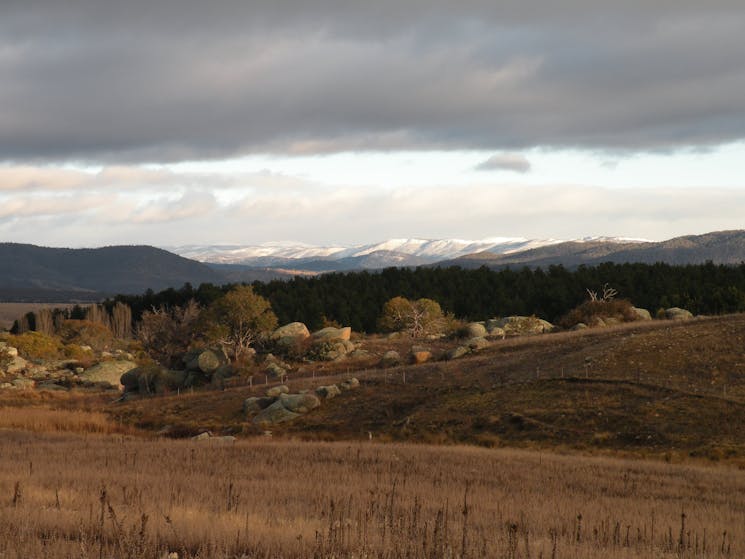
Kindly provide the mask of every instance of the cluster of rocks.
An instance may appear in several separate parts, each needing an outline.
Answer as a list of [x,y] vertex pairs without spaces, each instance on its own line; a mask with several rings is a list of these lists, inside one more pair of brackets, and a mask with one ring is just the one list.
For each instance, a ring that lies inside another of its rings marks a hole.
[[[0,341],[0,389],[11,389],[68,390],[73,387],[108,389],[119,387],[119,376],[125,371],[135,367],[134,358],[131,354],[122,350],[103,352],[98,356],[99,362],[86,368],[81,361],[74,359],[29,360],[20,356],[17,348],[4,341]],[[94,354],[91,348],[82,347],[84,351],[90,352],[92,360]]]
[[279,385],[268,389],[263,397],[250,397],[245,400],[243,406],[244,413],[253,417],[252,422],[257,425],[266,426],[289,422],[312,410],[321,406],[322,402],[333,398],[345,391],[353,390],[359,387],[359,380],[353,377],[338,384],[334,384],[317,387],[314,392],[304,391],[292,394],[286,385]]
[[507,317],[490,319],[485,321],[468,323],[463,329],[462,338],[466,340],[448,352],[446,358],[451,360],[460,358],[471,353],[477,352],[490,346],[494,340],[513,336],[532,335],[546,333],[553,331],[555,327],[549,322],[533,316],[511,316]]
[[[293,322],[278,328],[272,333],[271,338],[278,353],[295,356],[311,361],[337,361],[349,359],[368,359],[374,357],[370,353],[359,348],[351,339],[352,332],[351,327],[327,327],[312,333],[308,329],[306,325],[300,322]],[[267,373],[274,377],[281,376],[281,372],[274,367]]]
[[129,367],[118,379],[123,389],[125,399],[138,395],[159,394],[186,388],[209,385],[216,387],[221,387],[225,380],[234,376],[235,372],[223,351],[218,348],[205,348],[188,352],[182,358],[184,370],[173,370],[153,365]]
[[[580,322],[572,327],[573,330],[580,330],[588,328],[603,327],[613,326],[628,321],[622,315],[617,316],[606,316],[602,317],[598,316],[594,317],[590,323]],[[670,320],[688,320],[693,318],[693,314],[688,310],[676,307],[665,309],[660,318],[664,318]],[[632,307],[631,309],[635,316],[634,321],[652,321],[652,314],[646,309],[637,307]]]
[[379,366],[386,368],[398,366],[404,364],[408,361],[408,363],[416,365],[425,363],[431,361],[433,358],[433,352],[426,346],[415,345],[412,346],[408,355],[408,359],[404,360],[398,351],[392,350],[385,352],[379,362]]

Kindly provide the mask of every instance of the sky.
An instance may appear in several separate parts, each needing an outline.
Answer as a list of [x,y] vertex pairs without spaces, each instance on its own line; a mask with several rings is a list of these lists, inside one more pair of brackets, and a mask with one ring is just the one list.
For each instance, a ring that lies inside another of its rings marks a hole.
[[616,236],[662,240],[681,235],[745,227],[745,63],[745,6],[741,1],[631,0],[624,1],[376,0],[249,0],[4,0],[0,4],[0,241],[59,246],[230,244],[249,245],[279,241],[338,246],[369,243],[391,238],[495,238],[567,239],[594,236]]

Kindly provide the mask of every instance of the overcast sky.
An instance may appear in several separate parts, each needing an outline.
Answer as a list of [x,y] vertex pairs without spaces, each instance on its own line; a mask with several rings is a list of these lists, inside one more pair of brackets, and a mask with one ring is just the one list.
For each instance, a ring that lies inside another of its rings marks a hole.
[[252,244],[277,240],[341,246],[398,237],[482,239],[487,237],[570,238],[600,235],[664,239],[679,235],[745,227],[745,63],[745,9],[741,1],[623,1],[378,0],[369,3],[344,0],[127,0],[3,0],[0,4],[0,240],[62,246],[99,246],[105,244]]

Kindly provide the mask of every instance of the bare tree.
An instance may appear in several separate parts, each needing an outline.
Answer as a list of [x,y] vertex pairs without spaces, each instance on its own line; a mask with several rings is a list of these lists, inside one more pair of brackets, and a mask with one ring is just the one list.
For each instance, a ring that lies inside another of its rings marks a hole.
[[618,294],[618,291],[610,287],[608,283],[605,283],[602,288],[602,294],[600,297],[597,292],[586,288],[586,290],[589,296],[591,302],[595,302],[599,301],[606,302],[612,301]]
[[48,335],[54,334],[54,322],[52,310],[49,308],[41,308],[34,313],[35,317],[35,331]]
[[415,338],[438,332],[444,328],[445,318],[439,303],[431,299],[422,298],[414,301],[401,297],[394,297],[384,304],[382,315],[379,322],[381,327],[386,330],[399,331],[405,331]]
[[108,328],[111,327],[109,315],[106,309],[103,305],[91,305],[85,309],[85,320],[91,322],[100,324]]
[[131,308],[126,304],[122,302],[117,302],[112,309],[110,321],[111,325],[111,329],[114,336],[119,339],[130,339],[132,336],[132,315]]
[[171,365],[176,357],[188,350],[194,338],[197,321],[200,313],[199,305],[192,299],[182,307],[169,308],[163,307],[155,308],[144,312],[136,328],[137,337],[142,343],[145,350],[157,361],[165,365]]

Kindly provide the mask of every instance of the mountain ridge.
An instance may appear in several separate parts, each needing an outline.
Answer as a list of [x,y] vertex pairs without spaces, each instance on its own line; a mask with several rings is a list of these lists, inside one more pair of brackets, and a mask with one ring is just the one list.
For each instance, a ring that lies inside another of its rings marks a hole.
[[179,287],[188,282],[195,284],[223,281],[221,275],[202,263],[187,259],[159,248],[143,245],[108,246],[97,248],[56,248],[17,243],[0,243],[0,289],[32,289],[40,291],[59,291],[109,294],[126,293],[142,293],[148,289],[161,290],[170,287]]
[[[412,266],[429,264],[482,252],[497,254],[509,254],[566,242],[558,239],[529,239],[521,237],[494,237],[480,240],[446,239],[392,238],[377,243],[356,245],[350,247],[328,246],[314,246],[301,243],[267,243],[256,245],[187,245],[172,247],[162,247],[185,257],[208,263],[219,264],[236,264],[258,267],[304,268],[308,262],[316,268],[319,261],[345,261],[344,269],[349,269],[350,262],[356,259],[363,264],[363,268],[379,268],[391,266]],[[630,239],[611,237],[602,237],[608,243],[627,243]],[[588,237],[574,242],[591,242],[594,238]],[[363,258],[367,257],[376,265],[368,265]]]

